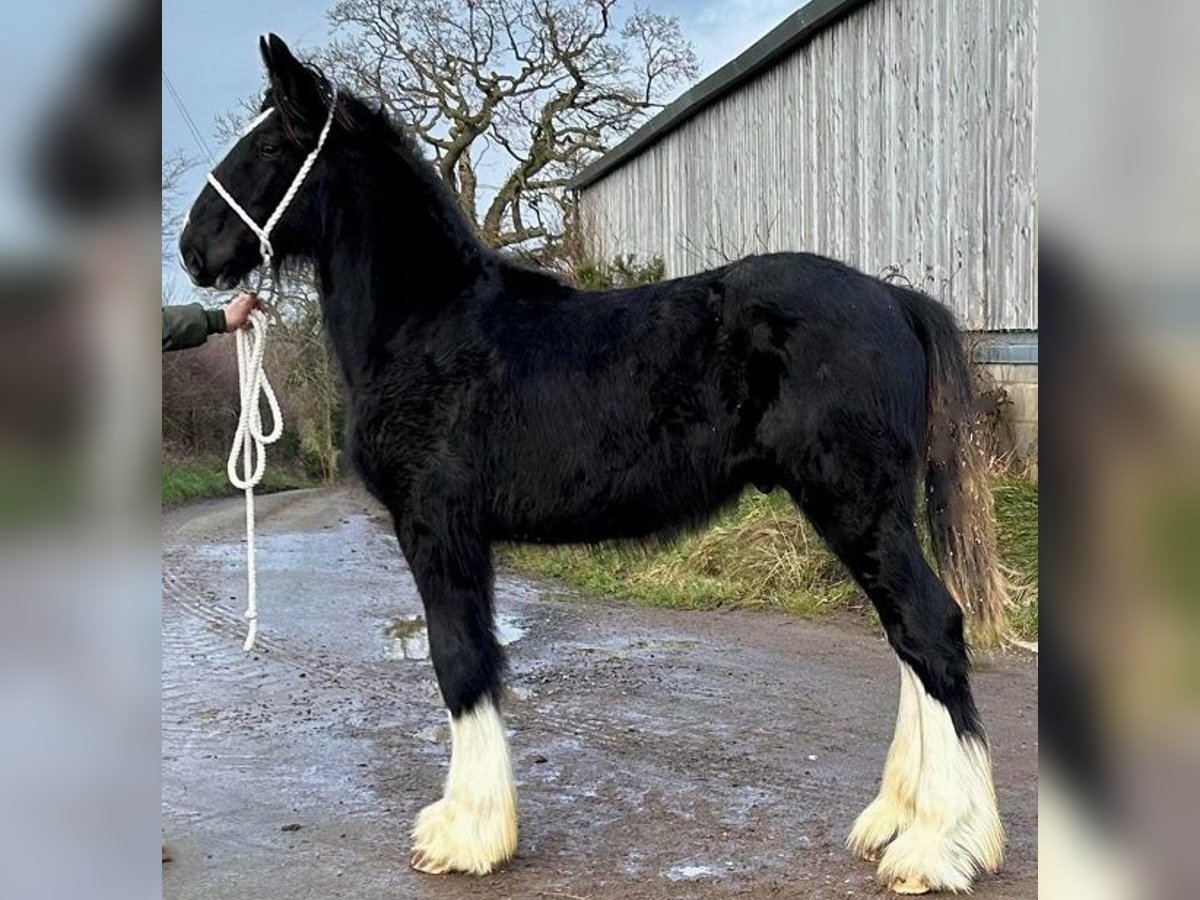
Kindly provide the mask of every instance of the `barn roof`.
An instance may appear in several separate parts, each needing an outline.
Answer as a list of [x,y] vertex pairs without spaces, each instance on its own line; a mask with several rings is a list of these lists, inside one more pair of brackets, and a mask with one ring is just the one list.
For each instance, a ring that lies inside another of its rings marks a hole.
[[622,142],[582,170],[567,186],[572,189],[580,189],[592,184],[706,108],[768,68],[866,0],[810,0],[746,50],[681,95]]

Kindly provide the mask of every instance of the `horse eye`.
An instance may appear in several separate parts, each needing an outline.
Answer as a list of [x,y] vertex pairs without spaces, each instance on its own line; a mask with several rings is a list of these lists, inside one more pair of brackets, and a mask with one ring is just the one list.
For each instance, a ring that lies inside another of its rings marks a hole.
[[260,154],[265,157],[271,157],[277,154],[280,148],[279,144],[272,141],[261,141],[258,148]]

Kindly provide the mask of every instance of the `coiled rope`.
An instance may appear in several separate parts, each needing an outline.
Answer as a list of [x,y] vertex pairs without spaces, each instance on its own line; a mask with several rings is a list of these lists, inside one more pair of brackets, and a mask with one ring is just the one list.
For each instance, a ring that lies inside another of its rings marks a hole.
[[[268,332],[268,317],[262,310],[253,309],[249,318],[251,329],[237,329],[236,338],[240,401],[239,421],[227,463],[227,474],[231,483],[245,494],[247,557],[247,608],[245,614],[249,624],[243,648],[247,653],[254,648],[258,625],[254,489],[261,481],[265,472],[267,447],[282,435],[283,422],[276,396],[263,370],[263,364]],[[306,157],[288,189],[265,224],[260,227],[210,171],[207,177],[208,183],[258,238],[262,269],[268,276],[272,273],[273,250],[270,235],[303,184],[325,143],[333,123],[337,97],[335,90],[330,101],[327,117],[314,148]],[[267,402],[274,425],[269,433],[264,432],[260,406],[264,397]],[[275,110],[268,108],[245,129],[244,134],[253,130]]]
[[[247,607],[245,615],[249,622],[247,635],[243,647],[247,652],[253,649],[257,632],[257,590],[254,489],[264,477],[266,462],[266,447],[279,439],[283,431],[283,421],[276,396],[263,369],[263,358],[267,341],[268,319],[264,312],[255,308],[250,314],[251,330],[238,329],[235,336],[240,398],[240,415],[227,463],[227,475],[232,485],[244,491],[247,550]],[[264,396],[267,402],[274,425],[269,433],[264,432],[260,404]]]

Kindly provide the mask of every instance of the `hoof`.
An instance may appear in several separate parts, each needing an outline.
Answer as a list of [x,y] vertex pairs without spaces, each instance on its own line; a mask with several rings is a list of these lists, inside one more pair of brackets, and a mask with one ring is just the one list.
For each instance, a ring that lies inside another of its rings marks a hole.
[[940,891],[959,893],[970,892],[974,876],[980,868],[976,860],[955,841],[939,831],[914,826],[902,833],[884,850],[877,870],[878,880],[895,893],[909,895]]
[[903,804],[890,797],[880,795],[858,816],[846,842],[847,848],[856,855],[870,862],[877,862],[885,848],[912,822],[911,804]]
[[431,874],[458,872],[480,875],[488,874],[515,855],[518,833],[516,795],[502,722],[491,700],[486,700],[466,714],[451,718],[452,753],[444,797],[419,812],[412,834],[411,865],[415,870]]
[[440,859],[422,849],[413,848],[410,855],[410,866],[415,870],[426,874],[437,875],[445,874],[454,870],[451,862],[447,859]]
[[412,868],[423,873],[439,875],[456,872],[478,875],[488,874],[513,857],[517,844],[517,824],[515,806],[504,805],[483,810],[471,808],[444,798],[422,810],[413,829],[410,862]]
[[902,895],[916,895],[928,893],[930,889],[927,883],[919,876],[908,876],[894,880],[888,888],[894,893]]

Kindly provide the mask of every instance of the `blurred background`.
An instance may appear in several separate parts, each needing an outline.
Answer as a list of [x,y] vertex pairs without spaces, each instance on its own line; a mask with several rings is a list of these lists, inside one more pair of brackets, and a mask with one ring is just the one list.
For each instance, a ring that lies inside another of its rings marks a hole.
[[1200,64],[1192,39],[1200,26],[1200,7],[1192,3],[1044,3],[1039,25],[1042,111],[1039,139],[1041,252],[1040,293],[1052,359],[1041,470],[1052,492],[1042,533],[1043,631],[1047,646],[1041,733],[1041,883],[1044,896],[1191,897],[1200,889],[1200,859],[1189,849],[1200,812],[1200,434],[1200,149],[1200,117],[1195,113]]
[[[0,894],[17,897],[149,897],[159,885],[158,719],[160,440],[175,440],[204,456],[225,446],[197,409],[226,422],[232,395],[231,356],[179,356],[174,380],[151,342],[153,296],[166,303],[180,289],[163,258],[204,167],[187,131],[160,132],[166,105],[160,10],[148,4],[49,0],[7,7],[0,40],[4,95],[0,102],[0,723]],[[1200,224],[1199,5],[1181,1],[1059,0],[1039,7],[1038,199],[1041,241],[1038,301],[1045,299],[1051,370],[1039,479],[1050,485],[1042,571],[1047,670],[1041,782],[1041,883],[1044,897],[1193,897],[1200,888],[1200,856],[1193,852],[1200,800]],[[318,422],[293,438],[298,477],[321,478],[334,450],[320,442],[338,423]],[[204,370],[212,396],[186,396],[189,366]],[[235,56],[252,66],[257,24],[247,25]],[[156,134],[161,178],[157,208],[151,191]],[[315,354],[285,343],[280,350],[311,360]]]
[[156,893],[160,872],[151,850],[159,838],[157,487],[159,384],[150,307],[159,292],[159,243],[154,190],[159,13],[151,4],[52,0],[47,3],[6,5],[0,36],[0,77],[6,87],[0,105],[0,723],[0,894],[10,897],[141,897]]

